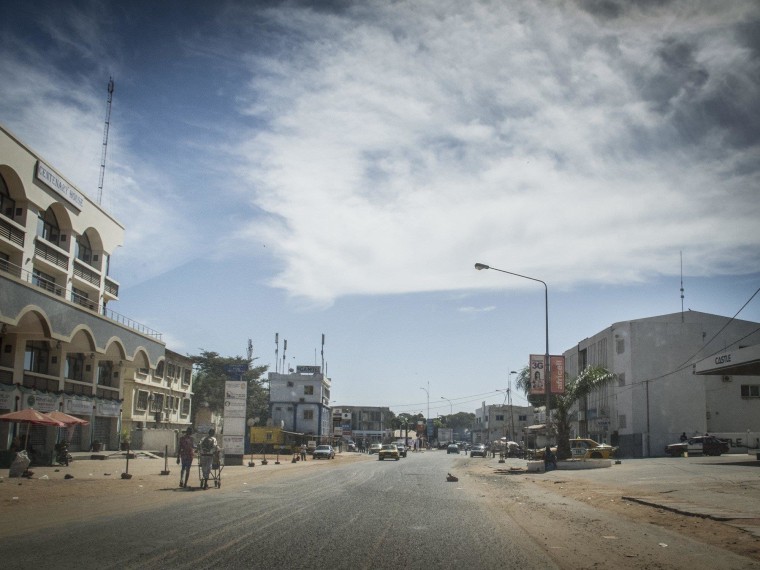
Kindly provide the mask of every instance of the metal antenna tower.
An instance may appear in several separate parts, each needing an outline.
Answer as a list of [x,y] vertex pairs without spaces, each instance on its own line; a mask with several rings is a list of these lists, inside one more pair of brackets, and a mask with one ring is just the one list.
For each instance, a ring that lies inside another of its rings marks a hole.
[[106,114],[102,150],[99,180],[97,200],[98,205],[101,205],[103,187],[105,170],[106,154],[110,123],[112,97],[114,89],[114,83],[112,77],[110,76],[108,86],[108,94]]

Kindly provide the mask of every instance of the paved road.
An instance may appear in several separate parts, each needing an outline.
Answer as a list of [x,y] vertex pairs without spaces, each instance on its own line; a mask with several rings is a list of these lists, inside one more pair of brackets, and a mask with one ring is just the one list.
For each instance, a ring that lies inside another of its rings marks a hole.
[[[496,460],[432,453],[410,454],[405,460],[383,462],[357,455],[330,461],[263,467],[229,467],[224,473],[222,489],[190,492],[176,488],[174,478],[158,477],[159,464],[136,462],[137,479],[127,482],[112,479],[119,461],[82,462],[74,467],[79,491],[92,489],[93,502],[67,497],[66,502],[87,520],[59,524],[52,520],[23,534],[6,532],[1,549],[3,563],[14,568],[156,568],[557,568],[705,568],[757,568],[760,557],[746,558],[700,542],[689,536],[601,509],[586,496],[580,501],[558,496],[553,490],[572,487],[582,479],[621,489],[620,493],[606,493],[603,500],[619,500],[622,495],[657,498],[660,502],[692,496],[698,506],[738,506],[758,514],[758,465],[736,457],[638,460],[626,460],[613,468],[540,474],[498,475]],[[48,488],[45,481],[37,480],[18,485],[9,481],[0,486],[0,497]],[[3,500],[20,518],[34,502],[34,493],[25,493],[19,501]],[[60,470],[39,470],[60,493],[70,489]],[[122,502],[109,513],[107,489],[120,491]],[[125,493],[134,493],[134,508],[125,509]],[[460,476],[458,483],[445,482],[447,471]],[[523,467],[525,461],[510,460]]]
[[167,509],[158,508],[126,516],[118,515],[46,530],[41,535],[5,538],[2,548],[4,562],[15,568],[41,568],[55,564],[60,568],[412,568],[517,567],[523,569],[556,568],[549,556],[509,517],[497,516],[484,499],[467,486],[445,481],[445,475],[456,459],[441,453],[413,453],[399,461],[361,461],[329,469],[304,469],[263,484],[229,489],[198,491],[187,495],[188,499]]

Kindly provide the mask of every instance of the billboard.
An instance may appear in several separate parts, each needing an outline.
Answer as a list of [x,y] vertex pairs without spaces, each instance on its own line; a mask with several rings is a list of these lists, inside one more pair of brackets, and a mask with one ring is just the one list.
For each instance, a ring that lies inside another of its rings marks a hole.
[[[546,391],[545,384],[546,379],[545,362],[545,355],[531,354],[529,367],[530,375],[530,388],[529,393],[532,395],[545,395]],[[550,369],[551,380],[550,389],[552,394],[565,394],[565,361],[564,356],[550,356],[551,371]]]

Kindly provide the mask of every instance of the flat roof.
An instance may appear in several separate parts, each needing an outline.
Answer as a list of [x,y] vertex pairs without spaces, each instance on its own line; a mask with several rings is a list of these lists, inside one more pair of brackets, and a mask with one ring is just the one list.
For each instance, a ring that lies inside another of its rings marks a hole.
[[702,359],[694,365],[694,374],[701,375],[737,375],[751,376],[760,375],[760,345],[745,347],[727,351]]

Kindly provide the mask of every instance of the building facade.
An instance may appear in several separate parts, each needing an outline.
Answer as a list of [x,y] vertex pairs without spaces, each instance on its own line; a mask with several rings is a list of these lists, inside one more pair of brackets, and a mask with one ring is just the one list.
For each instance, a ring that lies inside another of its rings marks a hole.
[[534,409],[530,406],[500,405],[487,405],[484,401],[481,406],[475,410],[475,421],[472,428],[472,443],[486,443],[499,440],[504,437],[511,441],[520,442],[524,440],[526,428],[534,423]]
[[[363,446],[367,446],[372,443],[381,443],[388,440],[392,437],[391,414],[390,408],[386,407],[354,406],[340,406],[332,409],[333,425],[333,432],[335,436],[347,441],[352,440]],[[413,426],[409,430],[414,433]]]
[[287,374],[269,372],[268,377],[270,389],[269,402],[271,425],[291,432],[313,435],[317,441],[330,441],[331,435],[330,394],[331,380],[323,375],[319,366],[296,366],[296,372]]
[[621,456],[636,457],[662,456],[667,445],[677,441],[681,432],[689,435],[709,433],[735,440],[760,431],[760,397],[751,397],[745,386],[755,386],[755,395],[760,388],[760,376],[745,376],[740,381],[729,375],[694,375],[694,362],[728,348],[754,345],[760,343],[760,324],[696,311],[677,313],[616,323],[579,343],[565,353],[567,375],[574,377],[587,366],[602,366],[616,375],[616,380],[578,403],[573,435],[621,446]]
[[[31,407],[43,412],[60,410],[87,420],[89,424],[67,435],[73,449],[89,449],[96,440],[108,449],[119,447],[123,383],[127,368],[154,369],[164,356],[165,347],[160,334],[113,311],[109,305],[119,299],[119,283],[110,274],[110,256],[123,241],[124,227],[72,184],[47,162],[6,129],[0,125],[0,414]],[[54,428],[32,428],[29,445],[35,452],[50,454],[59,435]],[[3,422],[0,426],[0,447],[7,447],[19,427]]]

